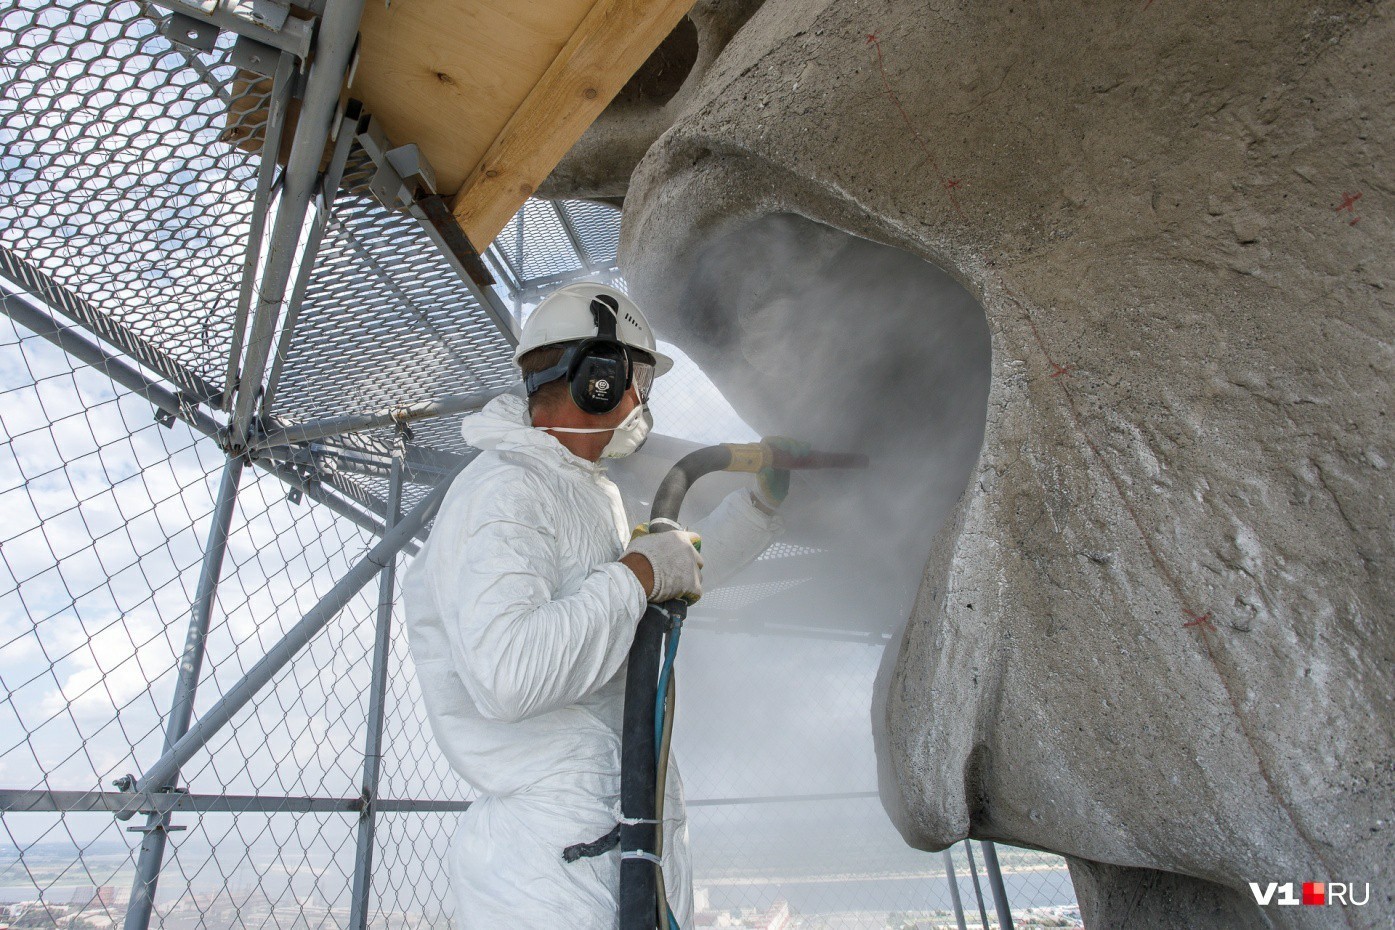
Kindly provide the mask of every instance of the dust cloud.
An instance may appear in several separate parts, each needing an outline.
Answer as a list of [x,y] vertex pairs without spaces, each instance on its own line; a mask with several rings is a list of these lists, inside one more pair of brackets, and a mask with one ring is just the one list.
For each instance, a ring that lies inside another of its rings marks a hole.
[[989,335],[983,312],[968,292],[942,270],[906,252],[864,240],[790,214],[765,217],[712,243],[700,257],[685,293],[683,347],[698,361],[743,418],[760,433],[794,436],[821,449],[859,451],[871,456],[872,468],[857,472],[808,472],[797,474],[786,509],[787,541],[821,550],[822,571],[814,583],[764,605],[766,621],[872,631],[895,629],[907,617],[933,537],[969,482],[982,441],[989,383]]
[[[680,656],[675,746],[690,800],[875,792],[878,781],[870,720],[873,684],[886,642],[907,620],[933,538],[969,483],[982,442],[989,386],[990,335],[980,306],[949,274],[914,256],[792,215],[774,214],[714,239],[695,262],[679,307],[656,319],[661,331],[698,362],[742,418],[759,433],[793,436],[824,450],[864,452],[873,462],[866,471],[797,473],[784,509],[787,543],[817,551],[762,559],[694,606]],[[733,871],[807,881],[814,876],[922,868],[921,854],[905,847],[875,798],[694,807],[689,810],[698,887]],[[714,476],[697,483],[682,516],[695,520],[737,479]],[[789,626],[834,639],[787,635]]]

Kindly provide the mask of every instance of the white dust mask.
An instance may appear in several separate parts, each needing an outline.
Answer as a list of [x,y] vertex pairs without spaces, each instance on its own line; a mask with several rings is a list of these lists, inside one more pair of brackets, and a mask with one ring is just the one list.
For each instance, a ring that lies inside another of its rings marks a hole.
[[[653,418],[646,403],[634,408],[619,425],[613,428],[613,435],[602,450],[601,458],[621,458],[633,454],[643,446],[653,425]],[[545,431],[562,433],[585,434],[610,432],[612,428],[579,428],[545,427]]]

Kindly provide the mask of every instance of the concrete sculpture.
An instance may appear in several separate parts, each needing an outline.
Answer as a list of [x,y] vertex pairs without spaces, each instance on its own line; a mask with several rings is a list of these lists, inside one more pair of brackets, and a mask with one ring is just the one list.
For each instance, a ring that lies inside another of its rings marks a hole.
[[[773,351],[750,320],[760,301],[715,299],[710,255],[725,254],[722,281],[768,278],[769,238],[825,245],[855,236],[944,268],[976,299],[992,337],[985,396],[953,408],[982,416],[982,450],[966,459],[954,510],[935,539],[900,648],[889,653],[879,714],[885,802],[909,843],[934,850],[968,835],[1041,847],[1067,855],[1090,928],[1389,926],[1395,911],[1395,600],[1392,232],[1395,2],[1372,2],[1001,4],[772,0],[764,4],[699,4],[688,80],[660,104],[632,96],[613,105],[549,182],[548,193],[624,198],[623,268],[662,328],[679,337],[754,424],[784,426],[815,398],[851,417],[923,382],[906,351],[870,393],[843,368]],[[1370,904],[1359,907],[1256,906],[1248,882],[1370,882]],[[846,339],[848,314],[880,314],[845,302],[817,302],[783,321]],[[827,281],[858,270],[820,264]],[[796,372],[802,392],[772,391]],[[884,438],[898,425],[884,418],[871,429]]]

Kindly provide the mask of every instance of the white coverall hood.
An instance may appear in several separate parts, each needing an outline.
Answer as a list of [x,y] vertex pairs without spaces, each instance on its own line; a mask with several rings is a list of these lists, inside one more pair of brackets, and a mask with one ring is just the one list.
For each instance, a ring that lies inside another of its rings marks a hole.
[[[493,450],[506,442],[513,447],[533,447],[541,451],[553,444],[560,446],[554,438],[532,427],[526,400],[512,393],[504,393],[493,398],[479,411],[463,418],[461,428],[462,439],[469,445],[480,450]],[[561,451],[570,455],[564,446]]]
[[[524,399],[506,393],[462,421],[462,438],[482,452],[455,480],[445,497],[426,545],[403,573],[403,593],[410,648],[433,733],[446,760],[477,794],[461,818],[448,858],[459,930],[555,930],[612,930],[617,924],[618,850],[566,863],[561,850],[605,836],[617,824],[625,659],[646,599],[637,578],[617,560],[627,543],[630,524],[618,491],[599,465],[573,455],[551,435],[531,427]],[[709,588],[764,550],[778,529],[778,521],[759,512],[743,489],[728,496],[708,518],[692,527],[704,537],[705,581]],[[692,890],[681,779],[675,762],[668,774],[664,830],[664,868],[669,901],[684,930],[692,926]]]

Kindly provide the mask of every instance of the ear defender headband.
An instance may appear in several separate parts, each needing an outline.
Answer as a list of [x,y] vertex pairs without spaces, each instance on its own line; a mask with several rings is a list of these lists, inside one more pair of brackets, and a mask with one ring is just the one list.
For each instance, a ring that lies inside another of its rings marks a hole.
[[570,396],[579,409],[590,414],[605,414],[618,407],[631,382],[632,372],[628,350],[617,338],[618,303],[612,295],[600,294],[591,300],[590,309],[597,327],[597,335],[567,348],[557,365],[530,375],[524,380],[529,396],[544,384],[563,378],[568,379]]

